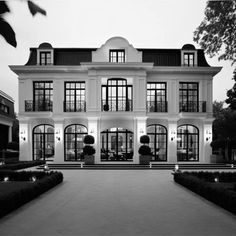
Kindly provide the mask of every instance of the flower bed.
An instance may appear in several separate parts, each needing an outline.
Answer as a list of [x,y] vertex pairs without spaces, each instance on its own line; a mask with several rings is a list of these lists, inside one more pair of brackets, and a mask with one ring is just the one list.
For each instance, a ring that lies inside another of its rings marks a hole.
[[12,171],[2,170],[0,173],[0,217],[5,215],[19,207],[35,198],[41,194],[52,188],[63,181],[63,177],[62,173],[58,172],[49,172],[29,171],[16,172]]
[[45,164],[45,161],[39,160],[35,161],[22,161],[14,163],[8,164],[6,164],[0,165],[0,170],[17,170],[31,167]]
[[[183,172],[178,173],[174,173],[174,180],[185,187],[218,205],[235,214],[236,214],[236,185],[235,187],[236,179],[236,173],[228,172]],[[229,187],[225,187],[223,183],[232,183],[230,184],[225,184]]]

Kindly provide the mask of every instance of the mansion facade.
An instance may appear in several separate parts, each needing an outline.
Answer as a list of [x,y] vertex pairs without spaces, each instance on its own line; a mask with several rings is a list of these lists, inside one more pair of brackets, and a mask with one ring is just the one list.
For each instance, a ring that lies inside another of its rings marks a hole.
[[210,67],[206,61],[203,50],[197,49],[192,45],[186,44],[180,49],[159,49],[135,48],[125,39],[121,37],[113,37],[99,48],[54,48],[48,43],[43,43],[37,48],[31,48],[29,59],[26,65],[9,67],[18,75],[19,85],[19,111],[20,135],[20,160],[50,160],[56,163],[74,163],[83,162],[83,138],[87,133],[95,137],[94,147],[96,151],[95,156],[95,163],[139,163],[139,156],[140,136],[145,134],[149,135],[153,162],[164,163],[188,162],[199,163],[206,163],[210,162],[212,134],[212,78],[222,69],[218,67]]

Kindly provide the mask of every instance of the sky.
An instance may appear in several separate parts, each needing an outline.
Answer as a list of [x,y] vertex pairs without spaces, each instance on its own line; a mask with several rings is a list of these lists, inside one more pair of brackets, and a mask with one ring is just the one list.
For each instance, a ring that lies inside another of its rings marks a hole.
[[[12,26],[16,34],[17,44],[17,49],[6,43],[3,37],[0,34],[0,89],[12,97],[15,101],[15,111],[18,112],[18,82],[17,75],[9,69],[8,65],[23,65],[28,61],[30,47],[37,47],[43,42],[47,42],[51,43],[53,47],[93,47],[98,48],[110,38],[116,36],[120,36],[125,38],[136,48],[182,48],[183,45],[188,43],[192,44],[197,48],[201,48],[193,40],[193,33],[200,24],[204,17],[204,11],[206,4],[206,0],[97,0],[35,0],[34,2],[47,11],[47,16],[37,14],[34,18],[29,11],[25,0],[7,0],[12,13],[6,14],[5,18]],[[220,73],[214,77],[213,84],[213,100],[222,101],[226,99],[226,92],[233,86],[234,82],[232,79],[233,68],[230,61],[218,61],[217,57],[210,58],[206,55],[207,62],[212,66],[221,66],[223,67]]]

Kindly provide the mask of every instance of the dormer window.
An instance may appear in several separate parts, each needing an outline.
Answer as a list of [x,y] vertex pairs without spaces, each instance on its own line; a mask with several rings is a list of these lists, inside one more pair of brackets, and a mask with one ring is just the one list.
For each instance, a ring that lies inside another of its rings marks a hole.
[[184,66],[194,66],[194,53],[184,53]]
[[118,63],[121,62],[125,62],[125,50],[110,50],[109,53],[109,62],[114,62]]
[[37,65],[53,65],[54,63],[54,49],[53,49],[51,44],[47,43],[44,43],[40,44],[37,50]]
[[194,46],[195,45],[190,44],[186,44],[182,47],[181,52],[181,64],[182,66],[191,67],[199,65],[197,63],[198,60],[197,57],[197,51]]
[[43,65],[51,65],[52,63],[52,58],[51,53],[52,55],[51,51],[42,51],[40,52],[40,56],[39,60],[40,58],[40,63],[38,64]]

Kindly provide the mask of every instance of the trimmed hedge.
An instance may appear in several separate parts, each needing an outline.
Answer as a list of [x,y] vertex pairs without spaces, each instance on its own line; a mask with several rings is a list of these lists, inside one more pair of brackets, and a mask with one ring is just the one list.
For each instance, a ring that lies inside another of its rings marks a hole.
[[32,167],[45,164],[45,161],[39,160],[35,160],[37,161],[23,161],[9,164],[5,164],[0,166],[0,170],[16,170]]
[[185,172],[181,173],[174,173],[174,180],[178,183],[214,203],[235,214],[236,214],[236,192],[232,189],[227,189],[222,187],[217,183],[212,183],[215,177],[218,177],[220,182],[234,182],[236,173],[216,172]]
[[[20,181],[25,181],[26,176],[29,180],[30,175],[35,177],[36,175],[37,179],[36,181],[24,186],[20,189],[19,188],[14,190],[7,194],[0,194],[0,217],[2,217],[12,211],[35,198],[45,192],[52,188],[63,181],[63,176],[61,172],[52,172],[48,173],[42,172],[38,172],[36,171],[27,173],[27,172],[0,171],[1,176],[8,176],[10,180],[16,178],[18,182],[20,178],[22,180]],[[5,183],[0,183],[0,184],[4,184]]]

